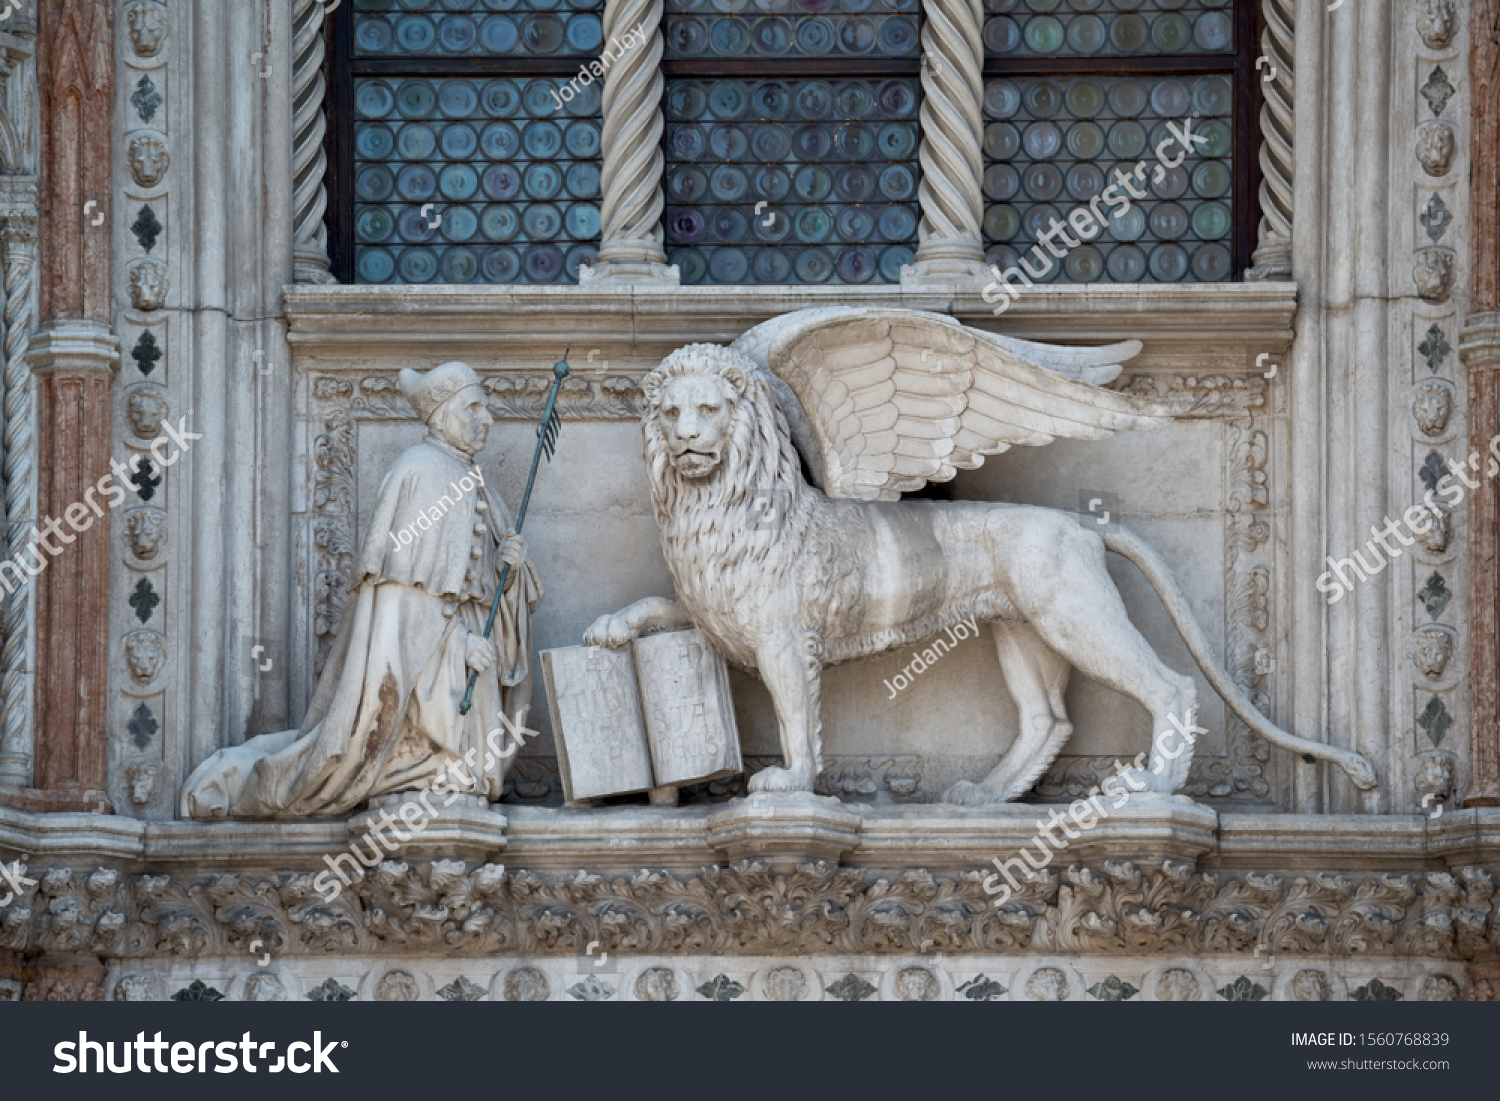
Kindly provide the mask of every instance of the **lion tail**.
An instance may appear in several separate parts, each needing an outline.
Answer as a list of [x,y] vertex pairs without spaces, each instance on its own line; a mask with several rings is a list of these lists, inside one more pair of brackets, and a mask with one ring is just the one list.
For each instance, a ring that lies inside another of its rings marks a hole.
[[1375,770],[1366,758],[1349,750],[1299,737],[1276,726],[1259,711],[1246,691],[1234,681],[1217,657],[1209,640],[1188,607],[1185,597],[1166,564],[1151,546],[1138,536],[1123,528],[1104,532],[1105,548],[1133,563],[1152,584],[1170,618],[1205,677],[1234,713],[1255,733],[1283,749],[1336,763],[1360,790],[1371,790],[1378,784]]

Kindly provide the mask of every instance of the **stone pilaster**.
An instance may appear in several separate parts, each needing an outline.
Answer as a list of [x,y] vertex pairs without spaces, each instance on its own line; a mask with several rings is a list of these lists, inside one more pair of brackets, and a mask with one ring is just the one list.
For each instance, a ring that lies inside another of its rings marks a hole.
[[665,46],[662,30],[663,0],[606,0],[603,21],[605,50],[619,52],[619,42],[633,29],[646,35],[646,44],[625,49],[606,70],[602,94],[601,245],[595,265],[581,269],[580,283],[678,283],[677,267],[666,265],[661,221],[664,209],[663,180],[665,163],[662,147],[664,120],[661,103],[666,84],[660,68]]
[[923,171],[918,194],[922,212],[916,263],[903,272],[903,281],[969,279],[983,272],[982,196],[983,0],[926,0],[923,45],[920,163]]
[[[1500,24],[1500,0],[1474,0],[1470,15],[1471,151],[1471,255],[1470,312],[1460,336],[1459,351],[1469,373],[1471,446],[1483,452],[1489,440],[1500,434],[1500,42],[1490,29]],[[1500,483],[1488,478],[1472,496],[1470,518],[1471,579],[1470,584],[1470,619],[1473,636],[1472,679],[1471,781],[1467,806],[1500,806],[1500,552]]]
[[[41,328],[31,341],[28,357],[36,378],[38,495],[36,517],[44,529],[49,517],[60,518],[110,473],[110,389],[119,346],[111,331],[112,118],[114,87],[112,4],[107,0],[41,0],[38,23],[38,87],[40,106],[40,209],[38,263]],[[42,530],[17,560],[32,573],[37,594],[35,736],[32,788],[0,789],[0,801],[38,811],[109,810],[105,796],[109,514],[74,535],[65,527],[50,537]]]

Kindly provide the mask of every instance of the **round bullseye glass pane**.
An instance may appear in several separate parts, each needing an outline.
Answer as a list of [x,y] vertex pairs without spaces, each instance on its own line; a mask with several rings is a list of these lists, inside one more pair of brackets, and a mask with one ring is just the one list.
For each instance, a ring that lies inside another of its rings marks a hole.
[[388,282],[394,274],[395,264],[392,255],[386,249],[361,249],[357,263],[358,278],[361,282],[375,284]]
[[431,250],[424,248],[408,248],[403,250],[397,264],[402,279],[407,283],[418,284],[431,281],[437,273],[437,257]]
[[1138,248],[1132,245],[1119,246],[1111,251],[1106,262],[1106,268],[1113,282],[1128,283],[1141,282],[1146,270],[1145,256]]
[[499,284],[516,282],[520,272],[520,263],[517,253],[511,248],[502,247],[487,250],[484,255],[482,267],[486,281]]
[[558,248],[548,245],[528,247],[523,259],[522,265],[527,281],[534,283],[549,283],[555,281],[563,269],[563,256]]
[[508,54],[515,50],[519,40],[519,36],[515,23],[511,18],[501,15],[486,18],[480,29],[480,45],[486,54],[501,55]]

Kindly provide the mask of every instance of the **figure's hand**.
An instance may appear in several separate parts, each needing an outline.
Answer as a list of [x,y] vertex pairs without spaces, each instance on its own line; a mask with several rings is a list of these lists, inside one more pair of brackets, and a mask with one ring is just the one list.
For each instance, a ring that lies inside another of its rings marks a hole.
[[626,645],[634,638],[636,633],[631,627],[624,612],[600,616],[584,634],[584,644],[591,646],[601,646],[613,649],[617,649]]
[[478,634],[470,633],[466,640],[465,663],[467,667],[478,673],[482,674],[494,665],[499,658],[494,643]]
[[502,540],[499,550],[500,563],[510,566],[510,572],[506,575],[505,588],[507,592],[514,587],[519,576],[521,567],[527,559],[527,548],[525,542],[519,534],[512,531]]
[[517,572],[528,556],[526,543],[519,533],[512,531],[506,535],[499,548],[499,557],[501,562],[510,566],[513,573]]

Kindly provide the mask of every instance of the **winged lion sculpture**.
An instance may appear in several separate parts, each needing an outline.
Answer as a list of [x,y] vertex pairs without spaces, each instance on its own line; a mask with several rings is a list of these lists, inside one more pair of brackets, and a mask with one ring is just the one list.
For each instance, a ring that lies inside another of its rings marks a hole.
[[[1280,748],[1336,763],[1364,790],[1377,784],[1371,763],[1352,751],[1291,735],[1268,720],[1224,668],[1165,563],[1147,543],[1127,530],[1091,531],[1068,512],[1004,503],[900,499],[902,494],[948,479],[1013,446],[1040,446],[1058,438],[1093,439],[1166,425],[1181,407],[1102,388],[1141,347],[1136,341],[1085,350],[1032,343],[972,329],[942,315],[900,309],[850,308],[797,311],[753,328],[730,346],[691,344],[671,354],[643,380],[645,455],[664,552],[678,599],[648,599],[597,620],[584,635],[587,644],[620,647],[642,632],[693,625],[706,632],[728,660],[761,676],[774,702],[785,765],[752,776],[751,791],[811,791],[822,768],[820,686],[822,667],[922,641],[973,616],[990,625],[1004,677],[1018,708],[1021,730],[987,777],[950,787],[944,800],[969,806],[1008,801],[1023,796],[1054,760],[1074,730],[1064,708],[1064,690],[1072,667],[1141,703],[1158,731],[1193,720],[1197,705],[1194,681],[1166,666],[1132,623],[1106,568],[1106,551],[1126,557],[1149,579],[1206,679],[1248,727]],[[1192,753],[1167,758],[1157,738],[1149,768],[1137,771],[1145,793],[1167,797],[1185,784]],[[778,498],[779,524],[759,523],[767,494]]]

